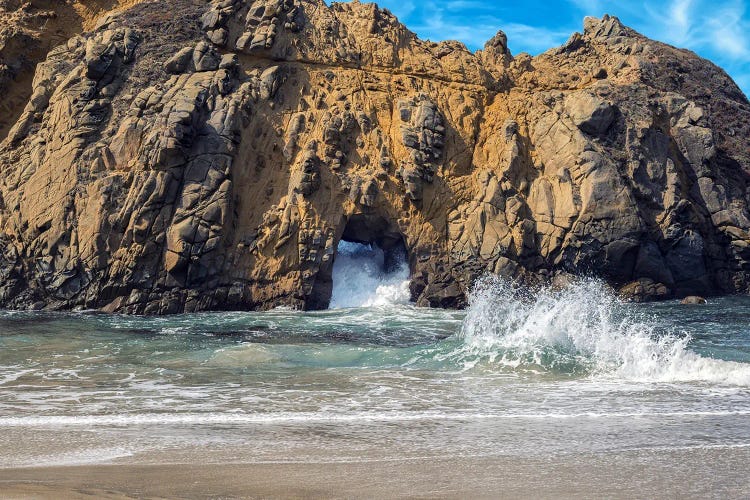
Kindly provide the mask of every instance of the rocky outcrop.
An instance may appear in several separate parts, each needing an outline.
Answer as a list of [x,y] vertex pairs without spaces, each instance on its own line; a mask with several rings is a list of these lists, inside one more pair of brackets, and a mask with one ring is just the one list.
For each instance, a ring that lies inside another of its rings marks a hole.
[[475,278],[489,271],[531,283],[560,281],[572,274],[598,274],[637,300],[748,291],[750,281],[750,221],[747,188],[750,172],[750,103],[723,71],[693,54],[646,39],[611,17],[592,19],[563,46],[535,57],[511,55],[502,32],[474,55],[458,42],[432,43],[418,39],[385,10],[357,2],[327,6],[320,0],[173,0],[169,2],[144,1],[100,19],[97,26],[56,46],[37,67],[27,101],[0,148],[0,306],[20,308],[92,308],[131,313],[170,313],[211,309],[324,308],[330,299],[333,262],[340,239],[375,243],[385,250],[407,249],[413,299],[422,306],[459,307]]
[[3,98],[0,102],[0,140],[4,139],[30,99],[35,86],[32,82],[36,65],[45,59],[50,50],[56,46],[66,43],[68,39],[86,29],[93,29],[100,20],[120,10],[141,2],[138,0],[0,0],[0,86],[3,90]]
[[621,298],[627,300],[635,302],[647,302],[663,300],[671,298],[670,290],[662,283],[656,283],[650,278],[642,278],[627,284],[621,287],[620,292]]
[[703,305],[707,304],[707,302],[705,298],[698,296],[689,296],[682,299],[681,302],[682,305]]

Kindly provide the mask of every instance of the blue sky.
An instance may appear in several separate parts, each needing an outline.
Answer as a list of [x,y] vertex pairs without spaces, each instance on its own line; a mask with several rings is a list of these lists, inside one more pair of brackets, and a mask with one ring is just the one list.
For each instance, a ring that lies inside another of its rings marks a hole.
[[573,32],[582,30],[583,18],[590,15],[600,17],[606,13],[617,16],[627,25],[651,38],[691,50],[721,66],[731,75],[744,91],[746,95],[750,95],[750,13],[748,9],[749,0],[625,0],[615,1],[593,0],[562,0],[554,1],[532,0],[434,0],[430,1],[408,0],[377,0],[378,5],[389,9],[409,28],[422,38],[437,41],[449,39],[461,40],[472,50],[480,49],[500,28],[507,34],[510,48],[513,53],[528,52],[534,55],[564,43]]

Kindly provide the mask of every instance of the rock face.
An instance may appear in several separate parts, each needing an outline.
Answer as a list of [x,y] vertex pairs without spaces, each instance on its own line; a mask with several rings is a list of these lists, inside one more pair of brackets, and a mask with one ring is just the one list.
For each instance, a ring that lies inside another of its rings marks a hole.
[[574,34],[565,45],[535,57],[511,55],[502,32],[474,55],[458,42],[422,42],[387,11],[357,2],[327,6],[320,0],[135,1],[51,50],[37,68],[32,82],[16,81],[10,87],[29,97],[0,147],[0,307],[93,308],[132,313],[171,313],[212,309],[259,309],[283,305],[307,309],[328,307],[337,245],[342,238],[408,251],[413,299],[420,305],[460,307],[473,280],[487,271],[534,283],[579,273],[598,274],[628,294],[661,298],[698,294],[747,292],[750,287],[750,219],[747,188],[750,177],[750,103],[724,71],[691,53],[654,42],[623,26],[616,18],[586,19],[583,34]]
[[57,45],[65,44],[70,37],[79,33],[84,29],[94,28],[99,20],[124,8],[137,4],[139,0],[0,0],[0,82],[0,86],[3,90],[3,98],[0,102],[0,140],[5,138],[10,128],[19,117],[30,98],[33,90],[32,81],[37,63],[43,61],[50,50]]

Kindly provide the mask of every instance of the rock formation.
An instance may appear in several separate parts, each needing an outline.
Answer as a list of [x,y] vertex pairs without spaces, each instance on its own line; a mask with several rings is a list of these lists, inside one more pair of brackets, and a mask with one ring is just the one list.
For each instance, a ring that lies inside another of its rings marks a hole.
[[283,305],[310,309],[327,307],[337,244],[342,239],[406,248],[412,273],[411,290],[417,305],[460,307],[474,279],[489,271],[534,284],[573,274],[595,274],[640,300],[697,294],[746,293],[750,287],[750,219],[747,188],[750,177],[750,103],[723,70],[689,52],[649,40],[610,17],[586,19],[584,29],[562,46],[535,57],[510,54],[502,32],[473,54],[459,43],[421,41],[386,10],[357,2],[327,5],[321,0],[175,0],[132,2],[68,2],[64,5],[100,5],[98,21],[50,50],[30,81],[0,73],[13,94],[27,97],[22,111],[3,110],[2,119],[13,119],[0,149],[0,306],[18,308],[91,308],[130,313],[169,313],[215,309],[260,309]]
[[0,140],[4,139],[9,129],[19,117],[30,97],[33,89],[32,82],[36,65],[45,59],[48,53],[53,47],[66,43],[68,39],[86,29],[93,29],[100,18],[105,18],[141,0],[0,0],[0,83],[0,88],[5,90],[0,106]]

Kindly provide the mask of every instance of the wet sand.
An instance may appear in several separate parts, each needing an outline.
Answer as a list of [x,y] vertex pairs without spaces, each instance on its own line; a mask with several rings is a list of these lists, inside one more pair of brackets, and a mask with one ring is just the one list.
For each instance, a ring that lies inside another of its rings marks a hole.
[[545,459],[497,457],[396,460],[349,463],[203,464],[138,465],[124,464],[9,469],[0,469],[0,498],[375,498],[634,498],[750,498],[750,480],[747,476],[747,466],[750,462],[750,448],[723,448],[661,451],[640,451],[601,455],[574,455]]

